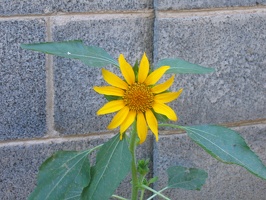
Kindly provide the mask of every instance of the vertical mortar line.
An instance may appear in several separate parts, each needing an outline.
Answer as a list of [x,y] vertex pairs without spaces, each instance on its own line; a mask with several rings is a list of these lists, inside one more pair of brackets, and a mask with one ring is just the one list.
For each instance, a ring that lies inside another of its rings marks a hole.
[[156,30],[157,28],[157,19],[158,15],[157,4],[157,0],[153,0],[153,13],[154,17],[153,20],[154,18],[153,23],[153,62],[154,64],[158,55],[157,54],[157,46],[156,42],[158,38],[158,35]]
[[[58,132],[54,130],[54,82],[53,63],[53,56],[51,55],[46,54],[46,120],[47,130],[46,137],[52,137],[59,136],[59,134]],[[51,19],[52,18],[48,17],[46,19],[46,31],[47,35],[46,40],[47,42],[51,42],[52,40]]]
[[[152,57],[153,62],[153,66],[154,66],[157,55],[157,50],[156,52],[157,46],[156,42],[157,40],[157,31],[156,33],[157,25],[157,6],[157,0],[153,0],[153,42],[152,51],[153,59]],[[157,155],[156,146],[156,142],[153,138],[152,141],[151,148],[152,150],[152,170],[151,168],[152,174],[151,172],[153,178],[154,177],[156,176],[154,169],[156,169],[156,161]],[[152,184],[152,188],[156,190],[156,188],[158,189],[157,183],[156,182]],[[159,140],[158,142],[160,142]]]

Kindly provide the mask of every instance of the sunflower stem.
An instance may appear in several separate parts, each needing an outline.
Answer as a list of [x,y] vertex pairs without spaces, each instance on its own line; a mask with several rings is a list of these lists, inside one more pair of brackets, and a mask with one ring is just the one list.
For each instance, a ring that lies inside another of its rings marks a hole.
[[130,144],[129,149],[131,153],[132,157],[131,166],[132,184],[132,189],[131,200],[137,200],[138,194],[138,177],[137,173],[136,158],[136,143],[137,135],[136,126],[136,122],[135,120],[132,126],[132,129],[130,139]]
[[140,191],[142,192],[141,193],[140,200],[143,200],[145,191],[144,189]]
[[[145,191],[145,189],[142,189],[141,191],[140,200],[143,200]],[[142,176],[140,183],[143,184],[143,183],[145,176]]]

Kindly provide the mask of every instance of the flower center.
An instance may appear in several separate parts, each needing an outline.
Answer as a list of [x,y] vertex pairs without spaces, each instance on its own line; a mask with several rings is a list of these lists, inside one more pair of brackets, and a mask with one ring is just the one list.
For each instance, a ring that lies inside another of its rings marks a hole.
[[133,85],[129,86],[127,90],[126,89],[125,94],[123,98],[125,103],[129,108],[131,110],[133,110],[137,112],[144,112],[149,109],[152,108],[152,105],[154,101],[154,96],[149,87],[146,85],[142,83],[134,83]]

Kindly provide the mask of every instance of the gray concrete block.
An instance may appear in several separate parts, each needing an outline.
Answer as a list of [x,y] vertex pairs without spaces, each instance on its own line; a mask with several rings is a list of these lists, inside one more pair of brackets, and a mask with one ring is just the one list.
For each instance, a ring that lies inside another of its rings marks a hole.
[[231,1],[226,0],[222,0],[218,1],[214,0],[178,0],[180,1],[172,0],[155,0],[155,8],[159,10],[172,10],[189,9],[193,9],[212,8],[231,7],[246,6],[251,6],[266,5],[266,1],[264,0],[229,0]]
[[117,11],[132,10],[151,9],[153,6],[153,0],[129,0],[123,1],[115,0],[107,0],[103,1],[97,0],[71,0],[69,1],[65,0],[61,1],[47,0],[41,0],[37,1],[31,0],[30,1],[26,0],[19,1],[15,0],[5,0],[1,1],[0,8],[0,16],[20,15],[45,14],[63,12],[88,12],[111,11]]
[[[155,144],[154,157],[154,171],[155,175],[159,176],[159,181],[155,186],[159,190],[165,187],[167,183],[167,176],[166,171],[168,167],[173,166],[196,167],[204,170],[208,172],[208,177],[206,183],[200,191],[191,191],[180,189],[165,190],[164,194],[173,200],[180,199],[188,200],[195,199],[199,200],[214,199],[224,200],[229,199],[236,200],[240,199],[245,200],[251,200],[249,199],[260,200],[265,199],[266,185],[265,181],[251,174],[245,169],[236,165],[227,165],[218,161],[205,152],[203,149],[198,146],[184,134],[177,135],[161,135],[158,143]],[[265,144],[266,140],[266,125],[253,125],[252,126],[233,128],[243,136],[251,148],[260,158],[266,165],[266,148]]]
[[46,99],[45,78],[45,56],[31,51],[24,50],[20,48],[20,44],[25,43],[31,43],[44,41],[46,36],[45,33],[45,21],[42,19],[32,20],[18,21],[14,20],[4,21],[0,21],[0,86],[0,140],[4,140],[24,138],[40,137],[44,135],[46,129],[45,108]]
[[[35,186],[37,182],[37,177],[38,169],[42,162],[52,155],[55,152],[59,150],[70,150],[68,151],[76,150],[78,151],[87,149],[92,148],[107,141],[111,136],[102,135],[102,136],[93,137],[73,138],[68,140],[66,139],[54,139],[44,143],[40,142],[30,142],[18,144],[4,146],[3,143],[0,147],[0,169],[1,173],[0,180],[0,195],[1,199],[10,200],[23,200],[27,198],[29,194],[33,191]],[[147,142],[141,146],[141,147],[138,151],[138,157],[147,158],[152,159],[152,140],[147,138]],[[117,194],[124,196],[130,196],[130,184],[127,179],[120,187],[117,191],[116,195]],[[95,159],[95,152],[91,156],[91,163],[93,163]]]
[[[62,134],[81,134],[83,133],[105,131],[108,124],[111,121],[112,115],[97,116],[96,111],[103,106],[106,101],[103,96],[96,93],[92,88],[98,85],[107,85],[102,77],[101,69],[88,67],[77,61],[72,61],[68,59],[56,58],[54,61],[55,69],[54,73],[55,77],[55,129]],[[140,59],[143,53],[146,52],[149,58],[152,58],[153,19],[149,17],[122,17],[111,19],[95,19],[76,21],[70,21],[63,19],[68,23],[62,24],[62,20],[55,21],[53,29],[53,41],[59,41],[81,39],[88,45],[100,46],[109,52],[116,60],[121,52],[124,54],[126,59],[133,65],[136,59]],[[114,68],[107,68],[114,71]]]
[[215,68],[216,72],[211,74],[203,75],[177,75],[172,90],[184,89],[180,98],[172,104],[180,119],[179,123],[186,124],[220,123],[245,120],[252,120],[266,117],[266,104],[265,99],[266,89],[265,85],[266,69],[266,48],[265,44],[266,40],[265,36],[266,32],[265,12],[250,13],[222,13],[187,16],[175,14],[159,17],[156,23],[155,40],[155,49],[154,53],[156,62],[160,59],[167,58],[181,58],[190,62],[199,64],[203,66]]

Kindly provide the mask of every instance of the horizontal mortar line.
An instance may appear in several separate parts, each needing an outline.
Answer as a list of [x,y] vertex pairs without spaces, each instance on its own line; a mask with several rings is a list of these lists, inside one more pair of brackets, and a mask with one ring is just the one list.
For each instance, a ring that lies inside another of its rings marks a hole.
[[[230,128],[235,128],[248,126],[259,125],[266,125],[266,117],[265,119],[263,118],[264,119],[248,120],[244,120],[235,122],[231,122],[218,124],[214,124],[212,125],[217,125],[224,126]],[[159,132],[161,133],[159,134],[163,135],[172,135],[183,134],[186,132],[183,130],[167,130]]]
[[100,15],[64,15],[53,17],[50,19],[54,21],[54,25],[64,25],[71,21],[98,20],[103,20],[122,19],[128,19],[147,18],[154,18],[154,13],[150,12],[148,13],[137,13],[131,14],[133,13],[121,14],[107,14],[107,13]]
[[71,141],[79,141],[84,140],[90,138],[91,140],[96,139],[100,139],[106,137],[110,137],[116,134],[117,134],[117,132],[111,131],[107,132],[103,132],[86,134],[72,135],[64,135],[52,137],[48,137],[29,139],[22,139],[14,141],[11,140],[7,141],[1,141],[0,144],[0,148],[3,147],[9,146],[26,145],[24,146],[30,145],[55,143],[59,143]]
[[252,7],[237,7],[223,8],[201,9],[193,9],[187,10],[189,9],[177,10],[161,10],[147,9],[131,11],[109,11],[87,12],[80,12],[82,13],[74,12],[58,12],[43,14],[22,15],[0,16],[0,21],[13,20],[21,20],[38,19],[42,19],[48,17],[72,16],[85,16],[95,18],[96,15],[100,19],[106,19],[111,17],[111,19],[118,18],[122,16],[128,18],[134,18],[142,16],[143,17],[154,17],[154,11],[156,11],[159,18],[165,18],[181,16],[191,16],[191,14],[195,15],[204,16],[222,14],[226,14],[245,13],[249,13],[261,11],[266,11],[266,6],[254,6]]
[[266,125],[266,118],[261,118],[263,119],[249,120],[244,120],[236,122],[232,122],[224,123],[220,124],[220,125],[228,127],[232,127],[232,128],[236,127],[249,126],[253,125],[264,124]]
[[101,19],[106,18],[118,18],[122,17],[127,18],[146,17],[148,17],[153,16],[154,12],[154,10],[152,9],[145,9],[145,10],[125,11],[109,11],[89,12],[80,12],[82,13],[74,12],[67,12],[69,13],[63,12],[57,12],[45,14],[41,14],[23,15],[1,16],[0,17],[0,21],[9,20],[17,20],[38,19],[49,17],[55,17],[70,16],[68,17],[75,16],[85,16],[94,18],[97,17]]
[[160,18],[173,18],[182,17],[201,16],[211,16],[224,15],[241,14],[260,13],[266,13],[266,6],[256,6],[252,7],[240,7],[220,8],[203,9],[177,10],[158,10],[157,13],[157,17]]
[[[92,133],[87,134],[71,135],[65,135],[53,137],[40,138],[28,139],[22,139],[14,141],[1,141],[0,144],[0,148],[3,147],[9,146],[24,145],[32,145],[48,143],[58,143],[72,141],[78,141],[88,139],[97,139],[106,137],[110,137],[116,134],[118,134],[117,131],[110,131],[106,132]],[[266,119],[256,119],[258,120],[253,120],[241,121],[229,123],[218,124],[216,125],[220,125],[232,128],[233,128],[256,125],[266,125]],[[182,130],[162,130],[164,131],[160,131],[160,135],[170,135],[183,134],[186,132]]]

